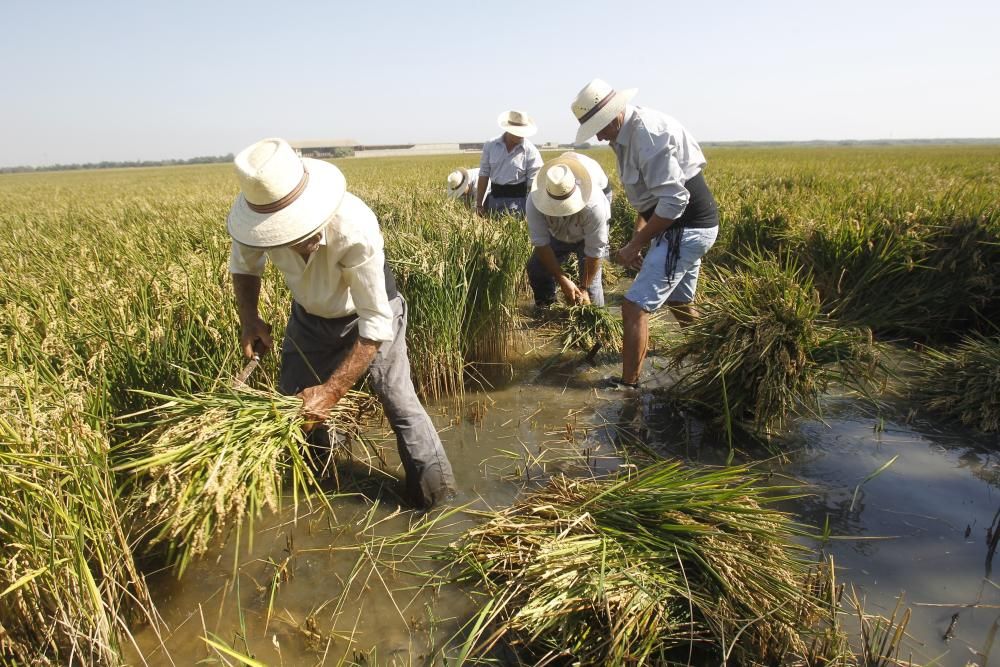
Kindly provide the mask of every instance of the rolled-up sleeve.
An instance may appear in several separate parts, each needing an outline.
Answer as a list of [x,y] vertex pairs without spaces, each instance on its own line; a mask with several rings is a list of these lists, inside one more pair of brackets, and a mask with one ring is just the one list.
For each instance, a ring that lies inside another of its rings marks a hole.
[[586,257],[597,258],[603,258],[609,256],[609,233],[610,205],[603,193],[598,192],[598,196],[593,197],[584,210],[585,216],[583,227],[584,231],[584,249]]
[[230,273],[250,275],[259,277],[263,275],[267,261],[264,251],[248,247],[233,241],[231,247],[229,266]]
[[551,236],[546,219],[537,209],[529,196],[526,203],[525,210],[525,215],[528,227],[529,235],[531,242],[534,247],[546,246],[551,244]]
[[676,220],[682,215],[689,201],[690,196],[683,184],[685,180],[684,172],[676,157],[676,148],[665,136],[640,149],[640,170],[644,182],[650,194],[657,198],[655,213],[662,218]]
[[483,147],[479,168],[480,170],[478,176],[480,178],[490,178],[491,174],[490,165],[490,152],[491,142],[487,142]]
[[376,238],[362,238],[352,239],[341,259],[342,275],[349,287],[358,318],[359,335],[366,339],[382,342],[393,340],[392,311],[386,295],[384,266],[385,260],[382,240],[380,236]]

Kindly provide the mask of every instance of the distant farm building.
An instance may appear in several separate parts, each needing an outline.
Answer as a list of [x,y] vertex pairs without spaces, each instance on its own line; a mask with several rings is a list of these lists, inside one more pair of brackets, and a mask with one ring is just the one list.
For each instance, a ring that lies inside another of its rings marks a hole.
[[328,139],[326,140],[314,140],[290,141],[291,146],[303,157],[318,158],[344,157],[352,155],[358,157],[372,157],[390,155],[422,155],[473,152],[482,151],[483,142],[463,143],[390,144],[365,144],[353,139]]

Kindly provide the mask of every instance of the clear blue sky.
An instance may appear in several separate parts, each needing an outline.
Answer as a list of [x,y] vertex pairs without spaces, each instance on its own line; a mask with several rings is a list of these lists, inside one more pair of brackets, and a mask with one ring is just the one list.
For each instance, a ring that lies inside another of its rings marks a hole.
[[4,0],[0,5],[0,83],[0,166],[192,157],[230,153],[266,135],[297,139],[353,138],[365,143],[481,141],[497,134],[496,115],[509,107],[529,111],[540,126],[536,141],[571,142],[576,128],[568,104],[590,78],[598,76],[621,88],[639,87],[635,103],[659,109],[679,118],[701,141],[978,137],[1000,137],[1000,0],[806,2],[802,1],[630,2],[471,2],[467,0],[390,2],[176,0],[171,2],[85,0]]

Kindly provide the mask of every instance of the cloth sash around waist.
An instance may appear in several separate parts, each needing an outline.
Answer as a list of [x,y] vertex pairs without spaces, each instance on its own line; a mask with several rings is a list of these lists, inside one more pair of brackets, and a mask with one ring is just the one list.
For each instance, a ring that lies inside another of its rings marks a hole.
[[513,184],[500,184],[492,183],[490,193],[495,198],[506,198],[523,197],[527,196],[528,190],[528,186],[527,181]]
[[[670,228],[710,228],[718,226],[719,222],[717,204],[700,171],[696,176],[688,180],[683,187],[688,190],[690,197],[688,204],[681,216],[672,224]],[[654,213],[655,206],[641,213],[642,217],[648,221]]]

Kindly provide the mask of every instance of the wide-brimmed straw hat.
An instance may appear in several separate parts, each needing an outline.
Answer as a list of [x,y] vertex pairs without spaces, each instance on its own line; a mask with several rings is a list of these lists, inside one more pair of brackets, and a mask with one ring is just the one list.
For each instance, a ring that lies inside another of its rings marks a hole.
[[576,137],[576,143],[582,143],[596,134],[606,126],[623,110],[625,106],[636,94],[638,89],[634,88],[617,91],[601,79],[593,79],[580,91],[571,106],[572,111],[580,124]]
[[293,244],[314,235],[338,209],[346,190],[346,181],[339,169],[333,165],[323,161],[299,157],[286,141],[275,137],[256,142],[239,153],[234,162],[241,191],[234,201],[227,219],[227,228],[231,237],[241,244],[258,248],[271,248]]
[[450,198],[456,198],[465,194],[471,185],[471,181],[468,169],[460,168],[451,172],[447,178],[447,193]]
[[524,138],[534,135],[537,131],[537,127],[531,117],[525,112],[514,110],[510,110],[500,114],[498,118],[498,123],[500,127],[510,134]]
[[532,203],[543,215],[556,216],[566,216],[574,214],[583,209],[590,198],[593,186],[591,175],[584,165],[569,154],[565,154],[544,164],[534,179],[530,195]]

